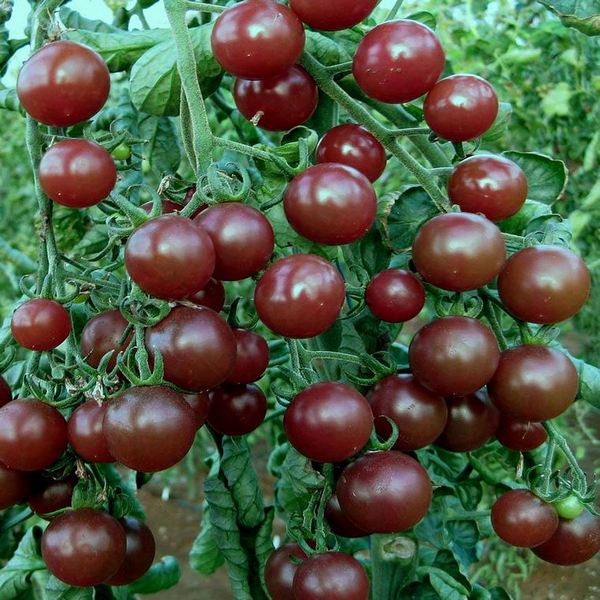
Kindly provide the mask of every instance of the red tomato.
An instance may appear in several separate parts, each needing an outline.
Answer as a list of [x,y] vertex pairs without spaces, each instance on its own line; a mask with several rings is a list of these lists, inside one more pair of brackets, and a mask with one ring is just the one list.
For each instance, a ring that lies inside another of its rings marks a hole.
[[420,313],[425,303],[425,289],[417,277],[409,271],[398,269],[387,269],[373,277],[366,289],[365,298],[367,305],[375,317],[387,322],[397,323],[409,321]]
[[12,316],[11,325],[12,335],[20,345],[30,350],[39,351],[49,351],[59,346],[69,336],[71,329],[71,322],[69,314],[63,306],[52,300],[39,298],[29,300],[17,308]]
[[326,519],[333,533],[339,536],[350,538],[358,538],[367,536],[369,534],[354,525],[342,510],[336,494],[333,494],[327,504],[325,512]]
[[264,337],[256,333],[241,329],[232,330],[236,338],[237,350],[234,368],[227,379],[227,383],[242,384],[251,383],[260,379],[268,367],[269,361],[269,349],[268,344]]
[[263,392],[256,385],[224,385],[213,390],[210,396],[210,404],[208,418],[209,425],[223,435],[240,436],[250,433],[261,425],[265,417],[267,409],[267,401]]
[[111,371],[116,365],[117,357],[125,351],[133,336],[132,331],[123,342],[123,337],[128,324],[126,320],[118,310],[111,310],[98,314],[87,322],[81,334],[80,349],[83,358],[94,368],[98,367],[104,355],[111,351],[113,352],[106,370]]
[[79,479],[74,475],[64,479],[55,480],[45,477],[39,476],[34,479],[34,486],[31,494],[28,496],[27,501],[32,511],[45,520],[53,520],[51,513],[71,506],[73,491]]
[[222,310],[225,303],[225,288],[221,282],[213,278],[211,278],[203,289],[186,299],[199,306],[205,306],[217,312]]
[[183,397],[193,410],[195,415],[195,421],[197,429],[201,428],[205,423],[208,417],[209,409],[209,396],[207,392],[198,392],[191,394],[182,394]]
[[516,451],[527,452],[539,447],[546,442],[548,436],[542,424],[541,423],[521,421],[515,420],[502,414],[496,434],[498,441],[505,447]]
[[12,393],[10,387],[3,377],[0,375],[0,408],[12,400]]
[[104,419],[108,405],[106,403],[101,405],[94,400],[89,400],[78,407],[73,413],[67,422],[68,441],[78,455],[88,462],[111,463],[114,459],[109,451],[103,425]]
[[329,0],[325,3],[320,0],[290,0],[290,5],[292,9],[304,23],[315,29],[333,31],[351,28],[359,23],[369,16],[377,4],[377,0]]
[[4,510],[22,502],[28,497],[33,484],[32,475],[29,473],[11,470],[0,464],[0,510]]
[[296,543],[288,543],[280,547],[271,554],[267,560],[264,573],[266,586],[272,600],[294,600],[292,589],[294,576],[299,565],[291,561],[291,556],[300,559],[307,559],[306,555]]

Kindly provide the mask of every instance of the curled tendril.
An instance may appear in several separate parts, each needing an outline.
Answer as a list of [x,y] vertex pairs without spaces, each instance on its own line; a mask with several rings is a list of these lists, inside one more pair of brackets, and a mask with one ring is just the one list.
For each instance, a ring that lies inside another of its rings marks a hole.
[[231,328],[238,329],[253,329],[258,322],[258,315],[252,307],[250,311],[246,310],[247,318],[246,320],[242,320],[239,315],[240,311],[246,306],[250,306],[250,303],[245,301],[240,297],[236,297],[230,307],[227,321]]
[[399,431],[395,422],[387,416],[382,415],[377,418],[382,418],[386,420],[391,427],[392,431],[389,437],[383,441],[380,440],[375,428],[373,430],[369,440],[368,449],[376,451],[388,451],[393,449],[399,437]]
[[246,200],[251,190],[252,184],[251,178],[247,169],[241,165],[232,162],[228,162],[223,164],[217,163],[211,164],[207,171],[208,183],[210,190],[213,203],[228,202],[234,201],[241,202]]

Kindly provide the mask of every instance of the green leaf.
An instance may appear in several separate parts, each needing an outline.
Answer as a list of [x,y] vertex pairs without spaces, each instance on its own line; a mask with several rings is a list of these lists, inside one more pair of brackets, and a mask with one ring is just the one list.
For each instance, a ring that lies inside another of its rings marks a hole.
[[60,10],[59,15],[62,22],[67,29],[84,30],[93,32],[112,33],[123,33],[123,30],[106,23],[100,20],[94,20],[83,17],[80,13],[64,5]]
[[258,573],[263,591],[267,592],[264,576],[266,563],[273,551],[272,534],[275,511],[274,507],[268,507],[265,512],[263,522],[256,533],[254,545],[254,552],[258,566]]
[[104,464],[98,466],[102,471],[108,483],[111,488],[119,488],[121,492],[129,497],[129,515],[141,520],[145,520],[145,514],[144,509],[137,496],[137,491],[132,482],[135,482],[135,476],[129,481],[122,477],[112,464]]
[[595,36],[600,35],[600,2],[597,0],[537,0],[542,4],[548,8],[557,15],[565,26],[574,28],[589,36]]
[[204,512],[201,529],[193,544],[189,557],[191,567],[197,572],[203,575],[210,575],[215,572],[224,564],[225,560],[214,538],[212,531],[212,527],[208,513],[210,509],[206,508]]
[[568,117],[571,112],[571,99],[576,94],[576,90],[571,87],[567,82],[559,82],[544,93],[542,98],[541,107],[544,113],[548,117]]
[[469,453],[469,460],[474,468],[481,476],[485,482],[491,485],[502,484],[512,489],[520,486],[515,480],[515,474],[519,458],[517,453],[511,452],[501,447],[499,443],[495,442],[493,444],[489,444],[478,450]]
[[552,209],[546,204],[532,200],[527,200],[521,209],[513,216],[501,222],[500,227],[503,232],[518,235],[524,235],[528,229],[529,223],[541,216],[552,214]]
[[172,556],[164,556],[159,563],[155,563],[143,577],[127,587],[132,594],[152,594],[174,587],[179,581],[181,577],[181,571],[180,566],[176,558]]
[[453,543],[465,548],[472,548],[477,544],[479,537],[479,531],[475,521],[461,520],[459,521],[450,521],[447,523],[447,527],[450,539],[452,539]]
[[37,527],[33,527],[27,531],[21,540],[13,556],[8,562],[0,571],[0,600],[13,600],[29,589],[31,576],[33,572],[40,570],[45,570],[45,564],[39,553],[39,539],[41,535],[41,530]]
[[500,143],[503,139],[508,130],[508,126],[512,115],[513,109],[511,104],[506,102],[500,102],[498,114],[494,122],[488,131],[482,136],[483,145],[490,144]]
[[568,356],[573,362],[579,374],[579,388],[577,398],[590,404],[600,410],[600,369],[572,355],[559,343],[551,344]]
[[415,582],[403,590],[402,591],[402,600],[442,600],[438,594],[429,583],[421,583]]
[[343,46],[338,44],[332,39],[320,33],[312,31],[306,31],[306,43],[305,50],[311,54],[323,65],[329,66],[351,61],[352,57],[348,51]]
[[49,575],[45,583],[45,586],[40,600],[94,600],[95,596],[95,592],[94,588],[79,588],[73,587],[59,580],[54,575]]
[[512,596],[508,592],[502,588],[498,587],[495,587],[489,590],[490,594],[491,600],[512,600]]
[[464,586],[443,570],[437,568],[427,567],[427,573],[429,576],[429,580],[434,590],[445,600],[468,600],[469,596],[469,592]]
[[384,234],[380,224],[376,223],[367,234],[361,240],[356,243],[354,253],[359,255],[362,265],[371,277],[387,268],[391,259],[391,252],[384,242]]
[[437,19],[432,13],[427,11],[422,10],[413,13],[403,18],[411,20],[417,21],[426,25],[432,29],[435,29],[437,24]]
[[149,159],[151,167],[160,175],[175,172],[180,164],[181,158],[181,152],[178,141],[176,126],[171,119],[164,117],[157,117],[150,115],[140,115],[139,128],[140,136],[149,142],[144,146],[144,154]]

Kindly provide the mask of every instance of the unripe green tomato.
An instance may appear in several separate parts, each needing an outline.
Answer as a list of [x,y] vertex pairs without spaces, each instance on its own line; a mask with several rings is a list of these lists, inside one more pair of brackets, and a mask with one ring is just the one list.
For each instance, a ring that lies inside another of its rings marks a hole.
[[556,510],[560,517],[568,520],[572,520],[580,516],[584,512],[585,508],[584,504],[575,496],[572,495],[553,503]]
[[114,159],[120,161],[129,159],[131,155],[131,149],[126,143],[122,143],[113,149],[111,153]]

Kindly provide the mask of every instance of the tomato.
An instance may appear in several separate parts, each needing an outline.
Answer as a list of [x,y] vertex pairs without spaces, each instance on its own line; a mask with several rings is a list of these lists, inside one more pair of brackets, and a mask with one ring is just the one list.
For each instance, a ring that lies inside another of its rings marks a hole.
[[373,416],[366,398],[352,387],[343,383],[322,382],[311,385],[297,394],[287,409],[283,421],[285,431],[292,446],[302,454],[312,460],[323,463],[341,462],[351,457],[366,445],[369,440],[373,426]]
[[417,380],[428,389],[445,396],[458,396],[471,394],[485,385],[494,375],[500,359],[500,351],[496,340],[491,330],[478,320],[465,317],[449,316],[434,320],[419,330],[413,339],[409,351],[409,360],[412,372]]
[[600,518],[586,511],[573,520],[560,519],[558,528],[553,536],[545,543],[533,549],[534,553],[543,560],[556,565],[569,566],[580,564],[594,557],[600,550]]
[[264,79],[281,74],[294,65],[300,57],[304,48],[305,36],[301,21],[290,9],[272,0],[245,0],[225,10],[216,20],[212,33],[212,48],[215,58],[224,69],[237,77],[248,79]]
[[317,163],[338,163],[357,169],[372,182],[376,181],[384,172],[387,161],[385,149],[379,141],[364,127],[354,124],[344,124],[330,129],[319,142],[316,153]]
[[325,512],[326,519],[333,533],[339,536],[350,538],[358,538],[367,536],[369,534],[354,525],[342,510],[336,494],[333,494],[327,504]]
[[191,448],[196,432],[196,421],[194,411],[181,395],[166,386],[135,386],[124,392],[109,404],[104,419],[104,431],[110,454],[120,463],[136,471],[155,472],[164,470],[177,464]]
[[302,124],[310,118],[316,109],[319,97],[318,88],[313,78],[300,66],[294,66],[275,76],[257,81],[246,79],[237,79],[234,86],[234,101],[241,114],[260,128],[271,131],[286,131]]
[[517,213],[523,205],[527,197],[528,191],[528,182],[524,173],[516,163],[502,156],[484,155],[477,155],[466,159],[457,165],[448,182],[448,191],[451,202],[458,205],[463,212],[480,213],[493,221],[500,221]]
[[108,69],[102,58],[90,48],[73,42],[61,40],[50,43],[32,55],[22,68],[18,76],[17,91],[20,103],[28,114],[37,121],[55,127],[67,127],[88,119],[97,113],[104,105],[110,92],[110,77]]
[[567,410],[577,395],[579,380],[577,370],[571,360],[560,351],[544,346],[528,345],[515,347],[502,353],[497,371],[488,385],[488,390],[495,404],[502,413],[519,420],[536,422],[555,418]]
[[131,156],[132,152],[131,151],[131,146],[123,142],[117,146],[112,150],[111,155],[115,160],[123,161],[128,160]]
[[235,364],[233,370],[227,379],[227,383],[242,384],[251,383],[261,378],[268,366],[269,362],[269,348],[267,342],[264,337],[256,333],[242,329],[235,329],[233,332],[236,339],[237,349]]
[[365,294],[365,302],[375,317],[387,322],[398,323],[409,321],[420,313],[425,303],[425,290],[422,284],[416,276],[408,271],[400,269],[388,269],[375,275],[368,285]]
[[[169,200],[164,199],[161,203],[161,214],[163,215],[177,213],[184,208],[183,205],[177,203]],[[149,201],[139,207],[149,214],[152,210],[153,206],[153,202]]]
[[124,340],[124,336],[128,323],[119,310],[111,310],[96,315],[86,323],[81,333],[80,348],[81,354],[88,364],[95,368],[99,366],[102,358],[109,352],[113,352],[106,369],[110,371],[116,366],[117,358],[125,351],[133,336],[132,331]]
[[118,520],[125,532],[126,538],[126,549],[125,558],[123,562],[116,573],[107,580],[107,584],[113,586],[118,586],[127,585],[141,578],[150,568],[154,559],[155,553],[155,539],[150,529],[142,522],[137,519],[130,517],[126,517]]
[[103,583],[117,572],[126,557],[126,536],[123,528],[116,519],[103,511],[87,508],[84,508],[68,512],[54,519],[43,533],[41,546],[43,558],[50,572],[56,577],[69,585],[80,587],[90,587]]
[[527,490],[520,489],[507,491],[499,497],[492,508],[491,519],[494,530],[499,537],[512,546],[530,548],[541,545],[549,540],[557,530],[559,522],[558,514],[552,504],[545,502]]
[[55,480],[39,476],[34,480],[34,487],[32,492],[28,497],[27,501],[32,511],[42,518],[48,520],[52,520],[51,513],[71,506],[73,491],[79,479],[74,475],[64,479]]
[[211,278],[205,286],[199,291],[187,298],[191,302],[199,306],[205,306],[217,312],[222,310],[225,303],[225,288],[221,282],[213,278]]
[[292,589],[293,579],[298,567],[290,558],[293,557],[300,559],[306,559],[307,557],[297,543],[289,543],[281,546],[270,555],[266,563],[264,575],[266,587],[272,600],[294,600]]
[[29,300],[17,308],[12,317],[11,326],[12,335],[20,345],[30,350],[41,351],[47,351],[56,348],[69,336],[71,329],[71,322],[69,314],[63,306],[52,300],[40,298]]
[[368,453],[344,469],[336,487],[336,493],[342,510],[355,525],[364,531],[376,533],[392,533],[404,531],[416,525],[427,514],[432,498],[432,486],[426,471],[416,460],[399,451]]
[[8,384],[2,376],[0,376],[0,407],[1,407],[12,400],[12,393],[10,388]]
[[351,28],[359,23],[369,16],[377,4],[377,0],[331,0],[325,3],[319,0],[290,0],[290,6],[302,21],[314,29],[334,31]]
[[89,400],[78,407],[70,417],[67,424],[68,440],[76,453],[86,461],[96,463],[112,463],[114,459],[109,451],[104,431],[103,423],[108,404],[99,404],[94,400]]
[[364,569],[358,561],[351,556],[338,552],[328,552],[308,558],[298,567],[293,582],[293,600],[368,600],[370,584],[369,579]]
[[414,263],[418,271],[428,283],[449,291],[460,292],[479,288],[489,283],[497,277],[506,259],[506,246],[501,232],[498,227],[485,218],[478,215],[466,213],[448,213],[433,218],[420,228],[415,238],[412,250]]
[[578,312],[584,305],[589,295],[591,287],[591,279],[589,270],[583,260],[569,249],[548,245],[538,245],[520,250],[509,258],[499,276],[498,287],[502,301],[516,318],[529,322],[545,324],[567,320]]
[[299,234],[316,243],[330,245],[349,244],[363,237],[372,226],[376,216],[377,206],[377,196],[369,180],[357,170],[340,164],[326,163],[310,167],[291,181],[285,193],[284,206],[286,216],[291,225]]
[[196,309],[180,306],[174,308],[167,317],[156,325],[146,330],[146,345],[151,356],[160,351],[164,364],[164,376],[166,380],[183,389],[191,391],[203,391],[214,387],[225,381],[234,368],[236,354],[236,340],[227,323],[215,312],[207,308],[200,307]]
[[0,463],[0,511],[22,502],[27,498],[32,487],[32,474],[19,471],[10,470]]
[[48,197],[59,204],[72,208],[83,208],[95,205],[107,197],[112,191],[115,186],[117,178],[117,172],[115,164],[110,154],[101,146],[92,141],[81,139],[69,139],[57,143],[50,147],[43,156],[39,165],[39,179],[41,188]]
[[395,20],[376,26],[363,38],[354,56],[353,65],[353,74],[359,86],[367,96],[386,103],[402,103],[414,100],[431,90],[442,73],[445,63],[445,54],[440,42],[434,32],[424,24],[409,20]]
[[263,392],[256,385],[224,385],[214,389],[210,395],[210,402],[208,418],[209,425],[221,434],[233,436],[241,436],[252,432],[261,425],[265,417],[267,409],[267,401]]
[[410,451],[422,448],[433,442],[443,431],[447,421],[448,411],[444,398],[430,391],[418,383],[412,375],[392,375],[381,379],[370,392],[368,397],[375,420],[376,431],[382,438],[388,439],[392,432],[392,427],[385,417],[392,420],[398,428],[398,439],[393,449],[404,451]]
[[17,399],[10,402],[0,409],[0,463],[11,469],[26,471],[38,471],[49,467],[62,455],[67,445],[67,428],[64,418],[56,408],[35,399]]
[[209,234],[188,219],[175,215],[165,215],[146,222],[134,231],[128,240],[125,249],[125,266],[132,279],[142,290],[156,297],[167,299],[182,299],[202,289],[209,281],[215,268],[215,250]]
[[547,440],[547,433],[541,423],[516,420],[502,414],[496,434],[498,441],[507,448],[522,452],[527,452],[539,447]]
[[436,445],[453,452],[469,452],[484,446],[494,435],[497,429],[499,418],[499,413],[485,393],[480,392],[462,397],[452,397],[447,399],[448,413],[447,423],[441,435],[435,440]]
[[197,429],[201,428],[205,423],[208,417],[209,409],[209,396],[207,392],[199,392],[191,394],[183,394],[183,398],[190,406],[193,410],[195,415],[195,423]]
[[271,225],[264,215],[254,208],[240,203],[224,203],[209,208],[201,213],[194,221],[203,230],[207,232],[213,242],[216,258],[214,276],[218,279],[229,281],[235,281],[244,279],[253,275],[266,266],[273,252],[274,246],[274,233]]
[[492,126],[498,114],[499,104],[495,90],[487,81],[478,76],[458,74],[443,79],[436,84],[428,94],[424,104],[424,116],[427,124],[435,134],[444,139],[453,142],[464,142],[481,136]]
[[585,506],[574,494],[553,503],[558,514],[562,519],[571,520],[580,516],[585,510]]
[[345,299],[345,283],[339,272],[326,260],[311,254],[296,254],[279,260],[269,267],[256,286],[254,300],[259,317],[264,324],[277,334],[293,338],[310,338],[319,335],[331,327],[337,319]]

